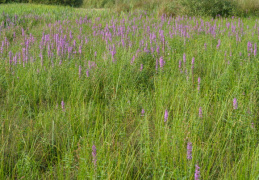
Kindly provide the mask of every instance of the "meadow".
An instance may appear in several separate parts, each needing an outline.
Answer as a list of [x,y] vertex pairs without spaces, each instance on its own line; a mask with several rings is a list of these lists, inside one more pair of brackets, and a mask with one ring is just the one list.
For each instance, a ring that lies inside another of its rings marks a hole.
[[207,17],[182,15],[173,17],[140,10],[119,13],[108,10],[89,10],[57,6],[18,4],[0,5],[0,163],[0,179],[161,179],[177,179],[181,180],[194,179],[255,180],[259,178],[259,51],[259,19],[255,16],[245,18],[235,17]]

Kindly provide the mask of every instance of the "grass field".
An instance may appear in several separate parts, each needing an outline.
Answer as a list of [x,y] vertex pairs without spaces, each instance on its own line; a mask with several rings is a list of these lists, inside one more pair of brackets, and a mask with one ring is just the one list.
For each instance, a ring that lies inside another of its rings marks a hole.
[[0,6],[0,163],[0,179],[176,179],[225,179],[255,180],[259,178],[259,135],[258,131],[259,121],[259,57],[258,53],[259,39],[259,21],[257,17],[243,18],[218,18],[177,16],[173,18],[140,11],[119,14],[106,10],[87,10],[56,6],[14,4]]

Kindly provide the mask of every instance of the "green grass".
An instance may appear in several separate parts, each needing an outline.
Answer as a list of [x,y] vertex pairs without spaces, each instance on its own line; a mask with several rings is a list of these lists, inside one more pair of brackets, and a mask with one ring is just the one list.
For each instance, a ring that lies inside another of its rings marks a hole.
[[[0,179],[194,179],[195,164],[200,165],[201,179],[245,179],[254,180],[259,178],[259,148],[258,144],[259,110],[259,90],[258,83],[259,55],[248,55],[247,46],[248,41],[259,46],[258,33],[254,27],[259,25],[256,18],[223,18],[215,19],[198,17],[194,18],[179,17],[163,20],[155,14],[140,12],[118,14],[114,12],[76,9],[65,7],[38,5],[0,5],[0,14],[5,13],[0,20],[5,22],[0,30],[0,48],[5,38],[11,43],[0,54]],[[55,34],[62,34],[67,36],[67,45],[72,46],[76,39],[75,53],[58,57],[54,39]],[[217,27],[215,36],[209,33],[209,29],[198,31],[196,24],[201,24],[201,19],[206,23]],[[43,32],[50,35],[51,43],[42,44],[43,61],[40,57],[40,46]],[[34,37],[28,48],[28,59],[23,61],[23,50],[25,42],[30,36]],[[9,63],[9,50],[14,54],[21,52],[20,61],[18,55],[17,64]],[[113,35],[107,44],[101,32],[108,28]],[[192,160],[187,160],[187,142],[193,144]],[[186,38],[179,30],[177,35],[171,34],[173,27],[186,29]],[[156,42],[150,43],[147,25],[156,36]],[[166,66],[156,69],[156,62],[162,56]],[[119,35],[121,25],[126,29],[130,28],[127,37]],[[93,144],[97,150],[95,167],[92,151]],[[117,48],[114,63],[111,52],[113,45]],[[164,31],[165,43],[160,40],[159,29]],[[238,109],[233,108],[233,98],[238,100]],[[169,111],[168,120],[164,122],[165,109]],[[231,24],[237,25],[236,32],[232,33]],[[191,57],[195,57],[194,67],[192,70]],[[82,40],[82,53],[77,53]],[[186,65],[183,62],[183,53],[186,53]],[[147,42],[149,52],[143,52]],[[202,78],[198,92],[198,77]],[[219,38],[221,42],[220,48],[216,48]],[[53,58],[48,55],[49,48],[53,54]],[[202,108],[202,117],[199,117],[199,108]],[[137,52],[136,60],[131,63],[133,57]],[[137,30],[132,33],[134,22]],[[242,38],[237,42],[236,33]],[[156,50],[156,46],[160,46],[160,54]],[[79,65],[83,71],[79,77]],[[152,46],[155,53],[149,53]],[[182,66],[179,70],[179,60],[182,62]],[[63,100],[65,109],[60,106]],[[70,41],[70,29],[73,37]],[[143,108],[146,114],[140,114]],[[113,31],[113,23],[117,31]],[[89,69],[89,61],[93,66]],[[87,21],[80,23],[86,17]],[[121,44],[124,39],[125,47]],[[143,70],[139,71],[142,63]],[[89,77],[85,74],[88,69]],[[26,36],[22,34],[22,27]],[[143,40],[143,46],[139,46]],[[12,36],[15,31],[16,37]]]

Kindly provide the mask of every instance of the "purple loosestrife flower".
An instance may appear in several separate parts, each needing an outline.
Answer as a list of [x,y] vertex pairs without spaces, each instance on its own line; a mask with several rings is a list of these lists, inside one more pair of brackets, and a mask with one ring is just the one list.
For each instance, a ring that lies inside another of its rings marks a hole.
[[195,166],[195,172],[194,179],[196,180],[200,180],[200,168],[197,163]]
[[164,122],[167,122],[168,118],[168,110],[166,108],[164,116]]
[[200,91],[200,87],[201,79],[202,78],[198,77],[198,88],[197,86],[198,91]]
[[140,71],[144,70],[143,69],[143,64],[141,64],[140,67]]
[[219,49],[221,42],[220,38],[218,41],[217,48],[218,49]]
[[86,72],[86,76],[89,77],[89,70],[87,68]]
[[236,98],[234,98],[233,101],[233,109],[237,109],[238,107],[238,103]]
[[97,161],[96,156],[97,152],[96,147],[94,144],[92,147],[92,156],[94,165],[96,168],[96,163]]
[[189,142],[187,144],[187,158],[188,160],[192,160],[192,144],[193,143]]
[[12,64],[12,53],[13,52],[9,51],[9,64]]
[[160,68],[164,68],[163,67],[165,63],[165,60],[164,62],[162,55],[159,59]]
[[131,62],[131,64],[133,64],[135,60],[135,55],[133,55]]
[[81,76],[81,65],[79,65],[79,79]]
[[141,115],[142,116],[144,116],[145,112],[144,108],[143,110],[142,108]]
[[257,52],[257,46],[255,42],[254,47],[254,56],[256,56]]
[[202,118],[203,117],[202,112],[202,108],[200,106],[199,111],[199,118]]
[[62,99],[61,103],[61,107],[63,111],[65,110],[64,107],[64,101]]
[[186,54],[184,52],[183,57],[183,61],[185,65],[186,62]]

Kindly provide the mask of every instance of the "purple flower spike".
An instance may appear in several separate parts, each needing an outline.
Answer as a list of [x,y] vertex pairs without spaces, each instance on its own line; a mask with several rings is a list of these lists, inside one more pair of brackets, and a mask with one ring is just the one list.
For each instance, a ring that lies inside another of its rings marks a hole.
[[183,61],[185,65],[186,62],[186,54],[184,52],[183,57]]
[[131,62],[131,64],[133,64],[135,60],[135,55],[133,55]]
[[142,108],[141,115],[142,116],[144,116],[145,112],[144,108],[143,110]]
[[79,65],[79,79],[81,76],[81,65]]
[[203,117],[202,112],[202,108],[200,106],[199,111],[199,118],[202,118]]
[[61,103],[61,107],[64,112],[64,101],[62,99]]
[[201,79],[202,78],[198,77],[198,88],[197,86],[198,91],[200,91],[200,87]]
[[190,160],[192,159],[192,144],[193,143],[189,142],[187,144],[187,159]]
[[159,60],[160,68],[164,68],[163,67],[165,63],[165,60],[164,62],[163,57],[160,57]]
[[195,180],[200,180],[200,168],[197,163],[195,166],[195,178],[194,176]]
[[94,144],[92,147],[92,154],[94,166],[96,167],[96,163],[97,161],[96,156],[97,152],[96,147]]
[[219,49],[221,42],[220,38],[218,41],[217,48],[218,49]]
[[164,122],[166,122],[168,118],[168,110],[166,108],[164,116]]
[[238,103],[236,98],[234,98],[233,101],[233,109],[237,109],[238,107]]

